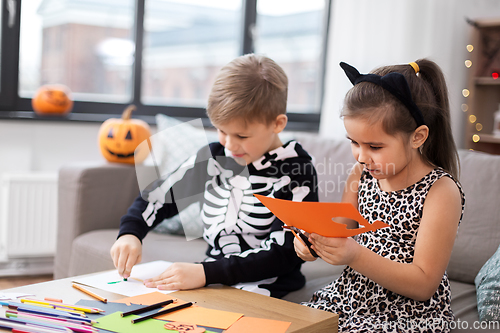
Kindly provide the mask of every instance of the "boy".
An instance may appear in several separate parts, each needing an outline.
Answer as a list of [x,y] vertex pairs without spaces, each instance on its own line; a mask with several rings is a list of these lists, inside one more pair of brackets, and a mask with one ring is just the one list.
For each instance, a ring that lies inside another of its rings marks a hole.
[[295,254],[292,234],[282,229],[283,223],[278,219],[254,197],[253,193],[295,201],[318,201],[316,174],[310,157],[297,142],[291,141],[283,145],[278,135],[287,125],[286,106],[288,81],[283,69],[267,57],[250,54],[235,59],[221,69],[212,88],[208,101],[207,112],[212,123],[218,130],[219,141],[203,148],[173,173],[155,183],[138,197],[121,220],[119,236],[111,250],[113,261],[119,272],[125,278],[129,277],[131,269],[141,258],[141,241],[149,231],[164,219],[173,216],[194,201],[200,201],[204,230],[203,237],[208,242],[207,259],[201,263],[174,263],[158,277],[145,281],[146,286],[166,290],[181,289],[192,289],[215,283],[221,283],[275,297],[282,297],[289,292],[303,287],[305,279],[300,270],[302,262]]

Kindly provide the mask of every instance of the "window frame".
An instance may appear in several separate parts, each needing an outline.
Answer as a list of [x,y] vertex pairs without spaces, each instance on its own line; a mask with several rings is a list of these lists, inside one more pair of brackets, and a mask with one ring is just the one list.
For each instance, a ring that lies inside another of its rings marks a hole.
[[[1,50],[9,50],[9,52],[1,52],[0,77],[0,110],[15,110],[18,98],[18,79],[19,57],[19,45],[20,31],[19,27],[21,3],[20,0],[2,0],[1,41]],[[13,4],[15,10],[12,13],[9,9],[9,3]]]
[[[142,57],[144,28],[145,0],[135,0],[134,37],[136,45],[136,52],[132,72],[132,80],[133,84],[130,103],[119,103],[80,101],[75,101],[72,112],[62,117],[52,116],[40,116],[32,111],[31,99],[20,97],[18,93],[19,77],[19,56],[21,5],[21,0],[2,0],[3,4],[2,10],[1,43],[2,50],[10,50],[1,54],[0,83],[0,119],[23,119],[61,121],[101,122],[107,119],[121,114],[125,107],[130,104],[135,104],[140,111],[134,113],[134,117],[142,119],[151,124],[155,124],[155,114],[162,113],[185,121],[197,118],[201,118],[205,126],[212,126],[206,114],[206,109],[198,107],[188,107],[142,104],[140,97],[142,86]],[[288,113],[289,122],[287,126],[287,130],[318,132],[324,93],[326,58],[330,11],[332,0],[324,0],[325,2],[322,48],[320,63],[321,68],[320,73],[321,89],[319,93],[319,103],[318,110],[312,110],[308,113]],[[242,17],[240,31],[240,55],[254,52],[253,39],[253,31],[257,18],[257,0],[242,0]],[[7,2],[15,2],[16,11],[13,25],[8,27],[9,13],[7,9]]]

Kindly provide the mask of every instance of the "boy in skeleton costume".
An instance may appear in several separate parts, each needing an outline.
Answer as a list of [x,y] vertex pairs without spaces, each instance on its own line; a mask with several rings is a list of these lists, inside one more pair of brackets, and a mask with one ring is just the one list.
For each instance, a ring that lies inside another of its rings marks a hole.
[[317,201],[317,177],[310,157],[297,142],[291,141],[283,144],[278,135],[286,126],[287,77],[282,68],[269,58],[253,55],[246,55],[237,58],[221,69],[211,90],[207,108],[209,118],[218,131],[219,141],[203,148],[171,174],[155,182],[137,198],[121,221],[119,236],[111,250],[111,256],[120,274],[124,277],[129,277],[132,267],[141,260],[141,241],[149,231],[166,218],[173,216],[193,202],[199,202],[204,229],[203,237],[208,244],[207,259],[201,263],[174,263],[158,277],[145,281],[146,286],[161,289],[192,289],[215,283],[220,283],[280,298],[291,291],[302,288],[306,280],[300,271],[302,260],[297,257],[293,244],[293,234],[282,229],[283,223],[278,219],[254,197],[254,193],[276,198],[298,201]]

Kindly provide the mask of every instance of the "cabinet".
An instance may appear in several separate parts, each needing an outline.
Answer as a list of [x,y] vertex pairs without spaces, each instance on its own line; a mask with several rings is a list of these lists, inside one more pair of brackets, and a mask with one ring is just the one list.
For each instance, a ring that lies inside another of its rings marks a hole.
[[493,135],[495,113],[500,107],[500,17],[496,19],[478,20],[471,22],[471,39],[470,44],[466,46],[469,57],[465,62],[468,73],[468,87],[462,91],[466,101],[462,105],[462,109],[466,117],[466,129],[465,127],[466,138],[465,143],[467,148],[496,154],[500,154],[500,136]]

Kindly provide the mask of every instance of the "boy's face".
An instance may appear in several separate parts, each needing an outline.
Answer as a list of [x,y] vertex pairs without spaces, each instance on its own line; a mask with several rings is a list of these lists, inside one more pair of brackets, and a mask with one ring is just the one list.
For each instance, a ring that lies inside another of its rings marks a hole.
[[[279,123],[279,117],[274,121],[268,125],[258,122],[248,123],[241,119],[236,119],[223,124],[216,125],[218,132],[219,141],[226,149],[230,151],[234,159],[241,165],[247,165],[261,158],[265,153],[282,146],[281,140],[279,138],[278,134],[282,129]],[[286,123],[286,115],[285,117],[285,125]]]

